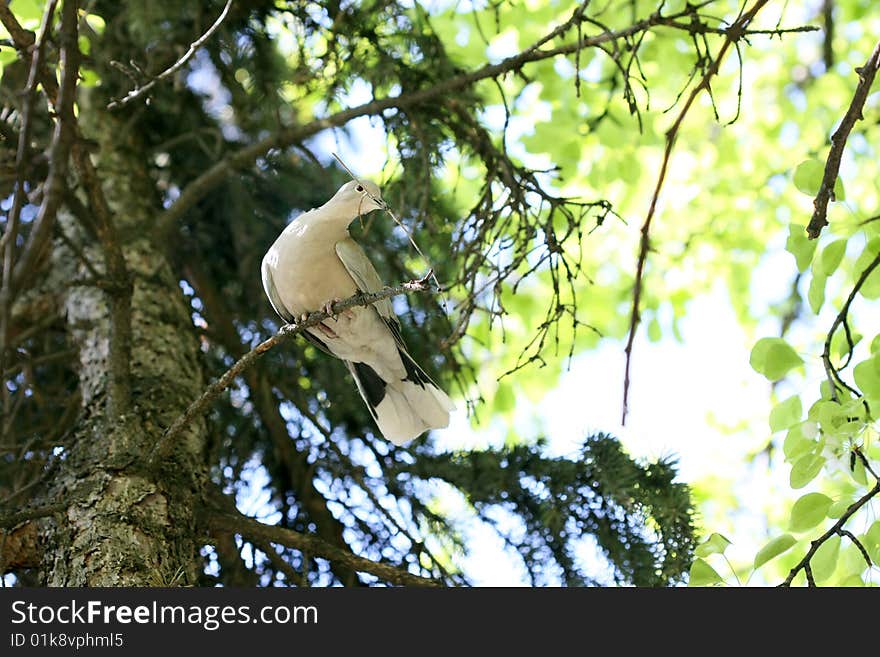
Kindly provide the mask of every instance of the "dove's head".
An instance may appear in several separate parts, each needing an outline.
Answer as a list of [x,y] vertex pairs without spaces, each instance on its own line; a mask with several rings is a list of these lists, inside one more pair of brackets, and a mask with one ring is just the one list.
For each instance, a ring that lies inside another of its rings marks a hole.
[[351,211],[353,217],[378,209],[384,210],[387,206],[382,198],[379,187],[371,181],[361,179],[350,181],[341,187],[331,200],[334,205],[340,205]]

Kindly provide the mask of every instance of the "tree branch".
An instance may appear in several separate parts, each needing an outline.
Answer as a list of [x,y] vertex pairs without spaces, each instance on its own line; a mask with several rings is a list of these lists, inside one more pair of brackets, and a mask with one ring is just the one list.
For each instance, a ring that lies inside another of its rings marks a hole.
[[174,421],[151,452],[148,463],[151,468],[156,466],[161,458],[166,454],[174,439],[195,419],[205,413],[213,401],[234,382],[241,373],[254,365],[257,360],[269,350],[311,327],[350,308],[371,305],[381,300],[409,292],[423,292],[431,289],[427,282],[430,272],[427,276],[392,287],[386,287],[374,293],[357,294],[332,305],[329,313],[325,311],[311,312],[304,321],[283,326],[274,336],[264,341],[244,355],[217,380]]
[[[255,159],[276,148],[283,148],[300,142],[326,129],[341,126],[360,116],[377,115],[390,108],[403,108],[441,98],[486,79],[499,77],[506,73],[520,70],[527,64],[577,52],[583,49],[626,38],[658,26],[666,26],[696,35],[711,30],[701,21],[678,23],[679,19],[693,17],[701,5],[690,5],[683,10],[666,17],[657,12],[624,29],[607,31],[597,35],[585,37],[574,42],[553,48],[540,49],[549,40],[546,36],[532,46],[495,64],[488,64],[472,71],[451,77],[425,89],[372,101],[296,127],[283,128],[250,145],[232,153],[209,169],[184,188],[176,201],[157,218],[156,233],[160,241],[166,239],[174,224],[199,201],[219,185],[232,171],[252,164]],[[725,31],[729,38],[735,31],[733,26]],[[740,30],[735,33],[737,40],[747,33]],[[557,27],[550,34],[552,38],[561,32]],[[761,0],[761,5],[769,0]]]
[[394,566],[370,560],[333,545],[315,536],[280,527],[267,525],[241,514],[236,510],[223,510],[209,515],[204,519],[209,528],[214,531],[235,532],[254,541],[259,548],[259,542],[269,542],[283,545],[313,556],[344,564],[354,570],[371,574],[385,581],[403,586],[432,587],[442,586],[440,582],[413,574]]
[[206,32],[198,39],[191,43],[187,52],[170,67],[142,86],[132,90],[123,98],[110,102],[107,106],[108,110],[118,109],[141,97],[161,81],[169,77],[185,65],[194,55],[197,51],[217,30],[225,19],[232,4],[232,0],[227,0],[222,12]]
[[[5,371],[5,365],[9,326],[9,314],[14,292],[13,278],[15,257],[17,249],[18,222],[26,197],[25,185],[28,167],[26,162],[30,149],[32,115],[37,84],[44,54],[47,39],[58,0],[51,0],[46,6],[43,15],[39,34],[34,46],[27,80],[23,93],[18,140],[15,161],[15,188],[12,205],[7,217],[4,233],[0,242],[3,251],[2,274],[2,285],[0,285],[0,372]],[[9,412],[9,395],[5,384],[2,390],[2,410],[5,417]]]
[[[269,541],[251,538],[254,546],[264,553],[272,564],[274,569],[284,574],[285,578],[292,584],[302,587],[308,587],[308,580],[305,573],[300,573],[277,552]],[[307,560],[304,557],[303,562]]]
[[666,133],[664,153],[660,171],[650,203],[649,209],[642,226],[634,285],[633,298],[627,343],[625,349],[625,370],[623,396],[622,424],[625,424],[628,410],[628,402],[633,345],[640,318],[640,306],[644,274],[650,243],[650,229],[664,183],[673,148],[683,121],[700,92],[710,89],[710,79],[718,73],[720,65],[728,50],[746,34],[746,28],[769,0],[757,0],[749,11],[742,14],[725,32],[725,40],[714,59],[710,63],[699,83],[692,89],[676,119]]
[[14,527],[23,522],[52,515],[65,510],[71,505],[70,501],[46,505],[41,507],[27,508],[21,511],[0,513],[0,528],[6,529]]
[[[0,2],[0,21],[9,33],[16,48],[22,57],[26,56],[30,48],[35,42],[34,34],[23,28],[9,7],[9,2]],[[50,99],[54,104],[58,91],[58,82],[45,66],[40,69],[40,81]]]
[[[66,0],[62,12],[62,24],[60,36],[62,81],[60,87],[52,74],[48,74],[45,67],[41,66],[40,81],[53,103],[57,119],[49,154],[49,171],[44,187],[43,198],[27,242],[14,270],[13,277],[13,288],[17,290],[22,288],[44,250],[51,236],[56,213],[64,197],[69,154],[76,137],[74,106],[79,65],[79,54],[75,36],[72,45],[66,34],[66,28],[72,20],[76,30],[76,6],[72,0]],[[8,22],[3,12],[7,10],[4,5],[0,15],[7,30],[16,35],[17,21]],[[50,88],[54,87],[55,95]]]
[[820,234],[824,226],[828,225],[827,210],[829,202],[834,196],[834,187],[838,176],[844,149],[849,136],[856,122],[864,118],[862,112],[880,64],[880,42],[879,40],[864,66],[855,70],[859,76],[859,82],[850,105],[839,126],[831,137],[831,148],[827,159],[822,181],[814,203],[814,210],[806,231],[810,239],[816,239]]

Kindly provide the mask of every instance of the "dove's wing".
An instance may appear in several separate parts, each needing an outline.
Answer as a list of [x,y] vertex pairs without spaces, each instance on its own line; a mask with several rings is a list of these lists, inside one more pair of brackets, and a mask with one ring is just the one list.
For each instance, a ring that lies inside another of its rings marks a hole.
[[[295,323],[297,319],[294,314],[285,305],[275,284],[272,269],[273,262],[277,262],[276,246],[273,245],[264,257],[261,266],[261,275],[263,287],[270,304],[282,320],[288,324]],[[300,334],[321,351],[330,355],[334,355],[322,341],[308,331],[304,331]]]
[[287,323],[293,323],[295,319],[291,312],[285,307],[275,286],[267,254],[263,259],[261,267],[262,284],[267,297],[271,305],[277,314]]
[[[366,293],[376,292],[382,289],[384,285],[378,273],[360,245],[351,238],[347,238],[336,243],[335,249],[338,256],[360,290]],[[400,336],[400,326],[390,299],[383,299],[373,305],[379,314],[391,327],[397,340],[402,344]]]

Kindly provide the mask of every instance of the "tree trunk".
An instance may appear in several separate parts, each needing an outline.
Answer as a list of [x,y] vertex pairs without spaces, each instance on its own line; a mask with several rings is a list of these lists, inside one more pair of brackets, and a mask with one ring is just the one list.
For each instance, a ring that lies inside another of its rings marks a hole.
[[[187,307],[162,245],[150,242],[150,229],[162,205],[147,174],[148,155],[135,135],[126,129],[123,121],[95,107],[83,107],[80,113],[83,128],[99,145],[94,161],[119,237],[131,284],[130,327],[126,326],[126,313],[115,312],[114,304],[128,303],[112,280],[95,285],[81,259],[59,241],[53,245],[52,266],[69,270],[72,259],[81,284],[66,282],[61,296],[70,338],[79,351],[78,370],[82,402],[81,413],[49,484],[48,497],[71,501],[66,511],[41,524],[45,548],[40,580],[52,586],[110,586],[173,585],[195,583],[200,567],[194,515],[208,478],[205,460],[207,431],[204,420],[195,421],[181,436],[156,473],[146,470],[147,457],[165,429],[201,391],[204,382],[198,342]],[[111,369],[114,349],[127,350],[126,340],[130,340],[130,403],[120,407],[109,403],[113,395]],[[59,215],[60,227],[83,245],[83,253],[103,279],[106,275],[103,251],[96,237],[88,235],[72,217]]]

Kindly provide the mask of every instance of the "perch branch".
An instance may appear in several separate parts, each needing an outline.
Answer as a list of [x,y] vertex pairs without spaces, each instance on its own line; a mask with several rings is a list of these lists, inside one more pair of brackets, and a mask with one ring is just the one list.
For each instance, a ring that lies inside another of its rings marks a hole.
[[423,292],[429,290],[428,279],[432,272],[424,277],[392,287],[386,287],[374,293],[357,294],[332,305],[329,313],[325,311],[311,312],[305,320],[298,323],[285,325],[273,336],[264,341],[244,355],[217,380],[174,421],[153,449],[149,458],[149,467],[154,467],[170,447],[174,439],[196,418],[204,414],[213,401],[232,384],[239,375],[254,364],[261,356],[276,346],[309,328],[350,308],[371,305],[381,300],[409,292]]

